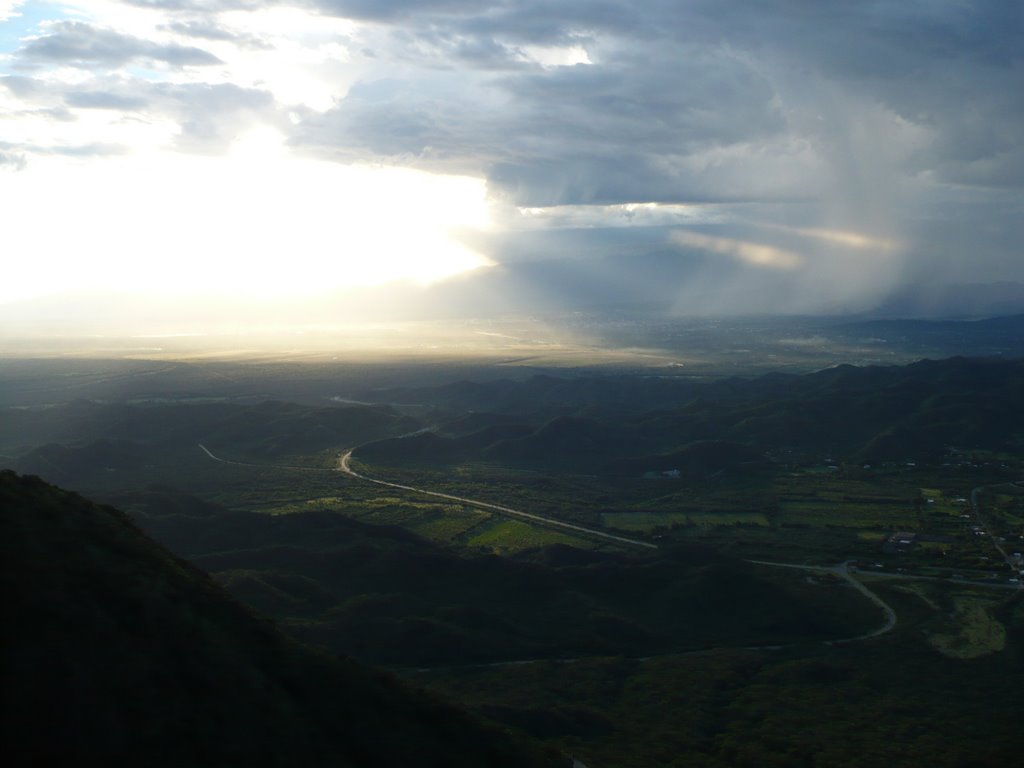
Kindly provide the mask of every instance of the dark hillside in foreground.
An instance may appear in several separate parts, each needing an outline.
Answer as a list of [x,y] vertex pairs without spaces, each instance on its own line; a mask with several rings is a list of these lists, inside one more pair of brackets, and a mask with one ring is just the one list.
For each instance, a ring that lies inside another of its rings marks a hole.
[[0,677],[3,681],[0,733],[7,765],[82,765],[102,757],[132,757],[146,765],[529,766],[560,765],[567,761],[552,753],[542,754],[450,707],[358,665],[318,655],[291,642],[226,596],[207,575],[174,557],[139,532],[122,514],[40,481],[0,471],[0,586],[4,602]]

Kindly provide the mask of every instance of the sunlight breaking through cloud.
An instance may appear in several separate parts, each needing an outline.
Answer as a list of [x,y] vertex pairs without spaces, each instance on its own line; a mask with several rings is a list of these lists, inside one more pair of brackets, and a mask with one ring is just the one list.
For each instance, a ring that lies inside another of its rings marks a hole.
[[[304,279],[325,290],[389,280],[430,282],[482,264],[531,264],[538,285],[564,285],[558,305],[592,300],[596,285],[636,284],[636,296],[651,296],[661,286],[720,298],[715,310],[746,309],[752,294],[762,295],[764,311],[882,305],[894,292],[974,282],[1023,282],[1019,206],[1024,179],[1021,43],[1024,16],[1000,2],[868,3],[743,3],[723,14],[712,3],[512,2],[317,0],[66,0],[58,4],[0,0],[0,167],[4,180],[6,253],[15,262],[1,291],[8,296],[52,292],[70,283],[91,288],[138,285],[139,254],[155,254],[175,265],[203,262],[202,289],[297,292]],[[523,280],[492,291],[526,311],[535,304]],[[196,290],[196,279],[180,269],[151,283],[167,290]],[[572,261],[579,274],[568,279],[561,260]]]
[[822,228],[796,227],[761,222],[756,226],[823,241],[850,248],[883,252],[894,252],[899,250],[904,246],[897,240],[850,231]]
[[[170,295],[309,296],[345,286],[374,285],[399,279],[427,283],[488,264],[488,260],[456,239],[457,231],[488,226],[483,185],[479,180],[432,175],[407,169],[352,166],[291,158],[274,131],[259,131],[236,143],[228,157],[177,157],[164,153],[78,162],[71,171],[61,157],[37,162],[33,173],[10,174],[0,191],[0,204],[5,212],[5,247],[20,256],[0,291],[0,302],[74,290],[126,290]],[[48,226],[47,205],[59,205],[64,212],[61,227]],[[402,211],[403,226],[394,226],[396,211]]]
[[654,227],[719,223],[727,218],[717,205],[694,205],[646,202],[611,205],[571,205],[540,207],[519,207],[515,209],[516,219],[505,219],[510,226],[532,229],[543,228],[567,228]]
[[793,269],[799,267],[804,260],[801,255],[793,251],[765,244],[731,238],[707,235],[685,230],[678,230],[672,233],[672,239],[675,243],[684,247],[708,251],[733,257],[750,265],[778,269]]

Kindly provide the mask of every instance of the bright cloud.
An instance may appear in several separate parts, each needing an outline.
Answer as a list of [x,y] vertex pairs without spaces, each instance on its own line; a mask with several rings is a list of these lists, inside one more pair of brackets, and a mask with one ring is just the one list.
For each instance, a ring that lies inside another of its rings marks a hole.
[[43,19],[20,40],[13,56],[23,70],[0,81],[0,109],[5,128],[0,153],[0,207],[4,212],[4,252],[10,256],[0,302],[58,293],[98,291],[169,295],[260,297],[300,296],[398,280],[426,283],[489,263],[485,257],[462,243],[463,232],[488,226],[484,180],[369,163],[342,164],[298,156],[287,148],[283,131],[307,114],[333,106],[360,72],[350,61],[358,24],[291,8],[180,13],[148,5],[70,0],[64,18]]
[[899,243],[893,239],[857,232],[822,228],[794,227],[776,224],[761,223],[762,227],[822,241],[849,248],[881,252],[891,252],[896,251],[901,247]]
[[[14,300],[52,293],[98,290],[170,295],[260,297],[313,295],[345,286],[370,285],[393,280],[431,281],[488,263],[484,257],[457,242],[458,229],[486,227],[487,221],[483,184],[478,180],[430,175],[417,171],[349,166],[293,158],[267,134],[242,141],[228,157],[176,156],[165,153],[69,163],[66,158],[38,159],[32,172],[7,174],[0,188],[0,207],[5,213],[5,252],[17,255],[6,262],[7,278],[0,289],[0,300]],[[62,211],[58,227],[51,218],[54,208]]]
[[15,14],[19,6],[23,4],[24,0],[0,0],[0,21],[5,21]]
[[708,235],[690,231],[681,230],[673,233],[672,238],[676,243],[685,247],[699,249],[734,257],[752,266],[765,267],[780,269],[792,269],[800,266],[804,260],[801,255],[793,251],[762,243]]
[[631,265],[639,257],[668,252],[681,263],[679,290],[722,295],[721,306],[742,306],[755,291],[791,311],[802,296],[815,296],[821,305],[867,307],[897,285],[960,280],[1024,280],[1019,204],[1024,188],[1024,45],[1024,20],[1014,2],[943,0],[927,3],[732,3],[631,3],[356,0],[66,0],[54,5],[0,1],[0,191],[5,207],[5,254],[15,253],[17,281],[2,288],[7,298],[78,287],[192,291],[295,292],[400,279],[428,281],[485,263],[574,258],[612,285],[644,279]]

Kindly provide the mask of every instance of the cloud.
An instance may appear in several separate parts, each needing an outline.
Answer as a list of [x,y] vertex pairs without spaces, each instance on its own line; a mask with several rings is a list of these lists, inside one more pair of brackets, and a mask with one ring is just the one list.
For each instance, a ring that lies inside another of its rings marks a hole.
[[504,3],[496,3],[491,0],[317,0],[311,4],[324,12],[350,18],[393,21],[413,17],[420,17],[427,14],[460,15],[484,13]]
[[251,50],[267,50],[272,48],[270,43],[258,36],[234,31],[207,19],[192,19],[183,21],[175,20],[160,26],[162,30],[186,37],[212,41],[219,41],[230,42]]
[[174,116],[179,124],[181,133],[176,142],[182,148],[223,151],[236,139],[247,132],[254,123],[261,122],[272,124],[282,123],[284,118],[276,114],[275,102],[271,94],[261,90],[244,88],[230,84],[188,84],[184,85],[164,85],[154,89],[163,109]]
[[101,67],[119,67],[132,62],[161,63],[175,67],[216,65],[223,62],[211,53],[196,47],[144,40],[107,29],[98,28],[87,23],[75,21],[61,21],[48,26],[46,34],[29,41],[18,53],[19,59],[30,64],[54,63],[86,68]]
[[[396,125],[392,133],[357,97],[339,105],[333,132],[328,121],[298,138],[313,144],[346,144],[353,149],[437,163],[437,147],[463,146],[496,186],[526,198],[570,203],[618,198],[620,202],[695,197],[685,183],[703,168],[709,171],[692,186],[707,190],[709,176],[720,187],[706,197],[759,195],[766,156],[780,152],[804,161],[783,186],[782,195],[819,195],[816,179],[824,164],[842,170],[865,159],[885,141],[885,133],[857,143],[834,143],[835,132],[852,110],[865,109],[879,115],[879,128],[907,133],[908,145],[889,155],[892,173],[918,177],[930,174],[951,182],[1003,186],[1024,182],[1020,166],[1024,151],[1014,137],[1024,117],[1021,14],[997,1],[915,4],[764,2],[651,4],[640,10],[621,2],[483,3],[366,3],[318,2],[322,11],[371,18],[392,31],[389,55],[417,59],[421,69],[402,72],[406,97],[387,105]],[[517,50],[550,43],[580,44],[594,65],[482,77],[503,61],[512,70]],[[433,98],[439,79],[457,83],[469,93],[497,91],[505,100],[468,98],[467,102]],[[616,194],[592,177],[606,178],[618,158],[628,158],[636,180]],[[746,172],[727,162],[728,189],[716,167],[716,151],[745,157]],[[466,165],[466,153],[444,149],[449,162]],[[645,199],[638,187],[654,190]]]
[[762,223],[757,225],[769,229],[797,235],[804,238],[809,238],[853,249],[891,252],[900,248],[900,244],[892,240],[857,232],[821,228],[803,227],[794,227],[770,223]]
[[0,169],[7,170],[20,170],[24,169],[26,162],[24,155],[19,153],[5,151],[0,148]]
[[[51,154],[62,144],[71,150],[82,146],[123,148],[143,142],[172,145],[183,151],[206,153],[226,152],[238,138],[252,130],[255,125],[284,126],[289,122],[271,93],[261,89],[242,87],[227,83],[168,83],[113,77],[96,78],[91,87],[24,77],[0,78],[0,84],[36,107],[24,113],[26,117],[46,115],[45,131],[38,128],[26,131],[20,150],[30,153]],[[110,115],[102,122],[78,119],[83,110],[104,112]]]
[[[619,65],[573,66],[480,79],[476,72],[459,79],[459,89],[444,72],[410,81],[394,79],[358,85],[334,110],[303,123],[293,139],[297,145],[328,151],[342,145],[353,151],[434,167],[446,165],[487,175],[495,192],[522,206],[743,199],[763,196],[766,184],[756,177],[747,182],[731,170],[752,142],[777,143],[775,157],[791,155],[781,132],[784,124],[768,84],[748,62],[721,51],[697,52],[660,69],[656,56],[630,56]],[[774,174],[774,194],[796,191]],[[693,87],[679,88],[679,82],[694,82]]]
[[762,243],[708,235],[686,230],[673,232],[672,241],[685,247],[731,256],[736,258],[749,265],[779,269],[792,269],[801,265],[804,260],[801,255],[793,251]]
[[147,107],[150,101],[139,96],[120,94],[107,91],[74,91],[65,95],[65,102],[69,107],[93,109],[132,110],[138,110]]
[[0,21],[4,21],[15,15],[17,15],[19,6],[22,5],[24,0],[0,0]]
[[255,10],[267,5],[274,5],[260,0],[126,0],[126,4],[143,8],[167,11],[181,11],[212,12],[237,9],[250,10]]
[[283,134],[295,155],[464,175],[485,180],[498,231],[476,236],[494,258],[521,261],[559,254],[600,254],[610,276],[633,255],[669,252],[699,265],[676,274],[685,305],[806,306],[865,306],[901,282],[1024,278],[1020,202],[1024,189],[1024,13],[1007,0],[935,0],[927,2],[756,0],[631,3],[624,0],[140,0],[71,1],[77,15],[27,31],[0,89],[10,152],[27,158],[62,147],[169,147],[185,152],[226,153],[250,130],[266,125]]

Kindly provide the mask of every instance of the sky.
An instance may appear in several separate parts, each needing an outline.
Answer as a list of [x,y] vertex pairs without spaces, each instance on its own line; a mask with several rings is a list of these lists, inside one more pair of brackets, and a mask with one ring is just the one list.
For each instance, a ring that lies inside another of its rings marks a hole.
[[498,0],[74,0],[42,3],[0,0],[0,233],[4,280],[0,282],[0,314],[10,319],[24,308],[136,302],[196,307],[206,303],[291,306],[387,301],[384,285],[436,296],[486,312],[490,295],[504,311],[527,310],[538,292],[558,282],[562,303],[657,297],[674,313],[859,312],[908,287],[1024,281],[1024,4],[1016,0]]

